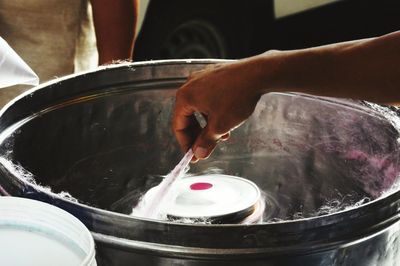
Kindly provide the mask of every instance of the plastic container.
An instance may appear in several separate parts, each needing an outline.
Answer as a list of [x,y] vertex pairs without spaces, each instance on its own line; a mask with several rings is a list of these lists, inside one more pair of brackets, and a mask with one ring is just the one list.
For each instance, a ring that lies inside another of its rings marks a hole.
[[5,40],[0,37],[0,88],[11,86],[19,84],[34,85],[39,85],[39,78],[34,72],[18,55],[7,43]]
[[66,266],[72,266],[76,265],[85,266],[96,266],[94,241],[89,231],[77,218],[57,207],[44,203],[38,201],[14,197],[0,197],[0,265],[25,266],[45,266],[49,265]]

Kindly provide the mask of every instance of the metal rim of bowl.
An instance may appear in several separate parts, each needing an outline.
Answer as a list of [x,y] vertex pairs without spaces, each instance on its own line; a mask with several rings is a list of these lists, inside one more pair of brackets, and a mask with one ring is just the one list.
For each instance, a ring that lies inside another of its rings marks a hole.
[[[23,197],[38,199],[60,207],[76,216],[94,233],[95,239],[115,243],[119,241],[128,242],[134,246],[142,245],[144,252],[154,252],[158,246],[147,247],[147,243],[156,241],[160,245],[159,250],[172,249],[179,254],[179,246],[184,243],[178,239],[193,232],[205,235],[231,234],[235,231],[236,237],[220,239],[214,243],[210,243],[202,238],[195,242],[191,239],[192,251],[186,247],[182,254],[203,254],[207,256],[219,256],[213,248],[227,247],[236,254],[240,255],[264,253],[266,249],[273,253],[286,251],[299,252],[310,248],[304,247],[304,243],[312,244],[313,249],[326,249],[333,245],[337,246],[364,238],[366,234],[371,235],[386,229],[392,224],[399,220],[398,214],[400,207],[400,191],[396,191],[369,202],[355,209],[350,209],[316,217],[281,222],[246,225],[221,224],[211,225],[181,224],[136,218],[128,215],[108,211],[66,200],[54,194],[46,193],[39,190],[32,184],[12,175],[4,165],[0,165],[0,180],[7,180],[11,183],[5,189]],[[4,107],[0,112],[0,125],[1,135],[5,134],[8,128],[34,114],[42,114],[69,104],[73,104],[79,96],[90,95],[94,98],[103,96],[113,92],[107,91],[101,93],[91,84],[90,79],[103,74],[110,75],[114,73],[131,71],[132,75],[128,80],[124,80],[121,84],[129,84],[137,82],[148,82],[147,86],[155,86],[164,80],[163,84],[180,85],[192,71],[200,69],[209,64],[231,62],[226,60],[201,60],[166,60],[131,63],[102,67],[93,71],[71,75],[45,83],[30,90],[19,96]],[[55,90],[58,86],[63,85],[67,86],[71,83],[82,83],[83,90]],[[106,225],[115,224],[121,225],[118,232],[110,231]],[[344,104],[338,100],[328,99],[322,99],[333,104]],[[101,77],[100,80],[106,83],[103,87],[116,83],[107,83],[108,77]],[[28,105],[32,99],[37,100],[34,106]],[[156,234],[160,237],[149,238],[147,234]],[[168,234],[173,234],[177,241],[172,241]],[[306,95],[296,94],[300,97],[312,97]],[[350,106],[367,112],[358,106]],[[86,209],[83,213],[77,209]],[[167,236],[159,232],[168,232]],[[239,243],[236,239],[244,239]],[[71,99],[65,102],[65,97]],[[140,75],[141,79],[134,79]],[[51,89],[51,93],[46,92]]]

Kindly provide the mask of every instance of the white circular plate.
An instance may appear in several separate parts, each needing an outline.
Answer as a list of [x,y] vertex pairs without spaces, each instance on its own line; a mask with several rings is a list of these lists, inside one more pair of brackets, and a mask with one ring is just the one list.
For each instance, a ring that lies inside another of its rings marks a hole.
[[[180,218],[203,219],[219,217],[239,213],[255,207],[260,198],[260,191],[254,183],[248,180],[239,177],[217,174],[208,174],[210,175],[192,176],[186,177],[179,180],[172,186],[168,197],[168,201],[163,206],[162,212],[170,216]],[[146,197],[152,197],[156,191],[156,187],[148,191]]]

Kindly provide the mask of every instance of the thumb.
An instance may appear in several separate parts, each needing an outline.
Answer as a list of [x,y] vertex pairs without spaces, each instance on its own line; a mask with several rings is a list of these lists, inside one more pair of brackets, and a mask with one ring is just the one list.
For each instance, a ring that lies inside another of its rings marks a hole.
[[193,146],[193,150],[194,154],[197,159],[204,159],[208,158],[216,146],[219,136],[213,133],[210,129],[208,125],[206,125],[198,136]]

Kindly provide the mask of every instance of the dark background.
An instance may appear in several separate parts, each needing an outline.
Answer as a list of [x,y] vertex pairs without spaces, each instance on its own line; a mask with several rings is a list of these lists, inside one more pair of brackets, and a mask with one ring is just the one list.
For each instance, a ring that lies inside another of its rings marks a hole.
[[400,25],[400,0],[344,0],[300,13],[279,19],[274,19],[273,0],[249,0],[245,1],[229,0],[152,0],[149,5],[142,29],[137,39],[134,56],[134,61],[157,59],[188,58],[241,58],[257,54],[270,49],[292,49],[308,47],[343,41],[376,36],[398,30]]

